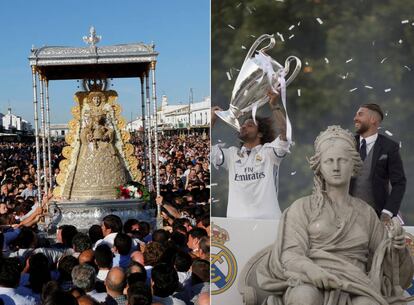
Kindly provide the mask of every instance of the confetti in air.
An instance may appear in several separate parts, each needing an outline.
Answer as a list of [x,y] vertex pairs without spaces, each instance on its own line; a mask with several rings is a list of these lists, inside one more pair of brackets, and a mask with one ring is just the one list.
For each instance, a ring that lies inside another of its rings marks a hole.
[[245,50],[247,48],[243,45],[240,47]]
[[399,147],[402,148],[402,142],[400,140],[399,144]]
[[254,35],[250,35],[250,37],[255,38],[257,37]]
[[236,8],[240,7],[242,3],[243,2],[241,2],[237,4]]
[[226,72],[227,77],[229,81],[232,79],[231,74],[228,72]]
[[403,20],[402,19],[401,24],[408,24],[409,22],[409,20]]
[[318,17],[317,19],[316,17],[317,22],[322,25],[323,23],[322,19]]
[[349,58],[351,59],[346,60],[346,63],[348,63],[352,61],[353,59],[354,58]]
[[291,35],[290,35],[288,39],[290,40],[291,39],[296,35],[293,34]]
[[389,136],[393,136],[393,135],[390,131],[386,130],[385,133]]
[[385,114],[385,116],[388,116],[388,111],[386,111]]
[[347,79],[347,78],[349,74],[347,71],[346,75],[337,75],[344,80]]
[[324,59],[327,65],[328,63],[329,65],[329,59],[325,57]]
[[235,27],[230,24],[228,24],[228,27],[234,30],[235,30]]
[[409,71],[411,71],[411,68],[406,65],[403,67],[405,68]]
[[219,184],[217,183],[211,183],[209,186],[211,187],[216,186]]
[[387,60],[387,57],[386,57],[382,59],[380,63],[382,64],[383,63]]
[[404,43],[403,42],[403,40],[401,39],[397,42],[400,44]]
[[217,199],[213,199],[212,202],[214,203],[215,202],[219,202],[221,200]]
[[301,89],[297,89],[297,93],[300,98],[301,95]]
[[297,24],[297,26],[300,26],[301,22],[299,21]]
[[296,174],[296,171],[292,171],[294,172],[291,172],[291,176],[292,176]]
[[296,25],[291,25],[288,30],[291,31],[295,26]]
[[388,88],[383,91],[385,92],[390,92],[391,90],[391,88]]
[[371,89],[372,91],[373,87],[368,85],[367,85],[363,86],[368,89]]
[[353,92],[357,90],[359,88],[352,88],[354,89],[350,89],[349,92]]
[[277,34],[283,43],[285,41],[283,35],[278,32],[277,33]]

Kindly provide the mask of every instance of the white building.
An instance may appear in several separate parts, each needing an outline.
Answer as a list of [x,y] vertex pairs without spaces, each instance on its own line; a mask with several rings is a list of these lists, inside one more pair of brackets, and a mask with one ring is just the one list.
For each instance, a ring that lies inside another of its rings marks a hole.
[[8,111],[8,113],[2,116],[1,121],[2,125],[5,130],[27,131],[31,131],[32,127],[30,123],[19,116],[15,115],[11,113],[11,109],[9,106]]
[[50,124],[50,137],[56,140],[60,139],[64,139],[64,138],[69,131],[68,124]]
[[[184,105],[168,105],[168,101],[167,96],[163,95],[161,106],[158,111],[158,126],[160,130],[169,129],[188,128],[207,127],[210,123],[211,116],[210,103],[210,97],[203,98],[203,101]],[[143,129],[143,124],[142,117],[136,117],[138,118],[127,124],[127,131],[138,131]],[[154,116],[151,116],[151,122],[154,123]]]

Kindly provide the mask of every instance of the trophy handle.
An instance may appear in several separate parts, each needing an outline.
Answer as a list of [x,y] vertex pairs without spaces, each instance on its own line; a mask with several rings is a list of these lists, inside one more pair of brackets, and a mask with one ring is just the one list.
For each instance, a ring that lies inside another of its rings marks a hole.
[[244,63],[249,59],[251,58],[254,53],[257,49],[260,44],[267,39],[270,39],[270,41],[268,45],[259,50],[259,51],[264,52],[268,50],[273,48],[276,42],[274,36],[275,35],[263,34],[255,41],[249,50],[245,58]]
[[284,67],[285,74],[286,76],[289,72],[290,68],[290,63],[293,61],[297,62],[295,68],[292,73],[286,81],[286,86],[288,86],[296,77],[299,73],[301,68],[301,60],[295,56],[290,56],[286,59],[285,64],[285,69]]

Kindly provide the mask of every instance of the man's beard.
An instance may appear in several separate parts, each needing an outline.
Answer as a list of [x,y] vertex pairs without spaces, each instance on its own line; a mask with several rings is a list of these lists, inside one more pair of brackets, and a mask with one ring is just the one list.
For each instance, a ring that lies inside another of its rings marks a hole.
[[369,130],[369,128],[368,124],[360,122],[359,125],[360,123],[360,127],[358,128],[356,128],[356,133],[360,135],[364,133]]

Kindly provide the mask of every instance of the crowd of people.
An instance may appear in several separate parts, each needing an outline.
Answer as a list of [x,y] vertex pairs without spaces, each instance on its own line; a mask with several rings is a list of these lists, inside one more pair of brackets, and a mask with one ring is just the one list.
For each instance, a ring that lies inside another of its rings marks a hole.
[[[122,220],[114,214],[106,215],[100,223],[92,224],[86,233],[71,225],[60,225],[54,237],[39,234],[38,223],[44,216],[44,208],[53,197],[42,193],[43,187],[37,185],[36,168],[36,152],[34,143],[0,143],[0,176],[1,186],[0,215],[2,255],[0,261],[0,304],[201,304],[210,304],[209,284],[210,278],[209,255],[210,249],[209,140],[206,135],[171,134],[159,137],[159,153],[160,195],[152,194],[153,202],[149,207],[160,205],[164,222],[162,229],[156,228],[150,223],[137,219]],[[52,188],[59,172],[58,167],[64,142],[52,142]],[[145,156],[141,138],[133,137],[131,142],[135,145],[140,168],[144,171]],[[38,204],[39,191],[42,197],[42,204]],[[40,174],[48,175],[48,169]],[[154,171],[156,163],[153,158]],[[151,192],[157,188],[151,187]]]

